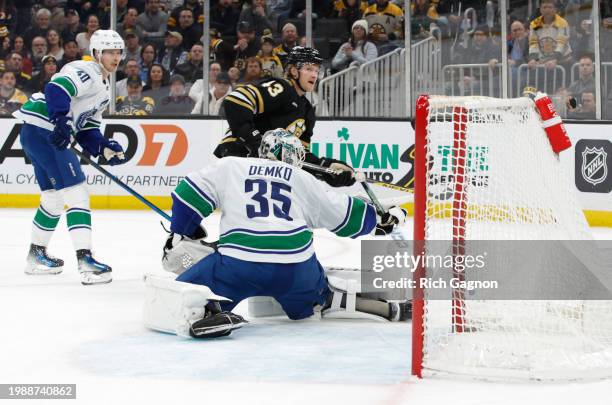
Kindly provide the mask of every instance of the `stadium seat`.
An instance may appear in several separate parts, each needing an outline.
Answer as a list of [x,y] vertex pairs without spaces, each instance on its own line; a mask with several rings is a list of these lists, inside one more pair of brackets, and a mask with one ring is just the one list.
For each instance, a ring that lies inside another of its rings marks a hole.
[[325,60],[332,58],[333,58],[334,55],[330,55],[330,47],[329,40],[326,38],[315,37],[313,40],[313,44],[316,49],[320,52],[322,58]]
[[341,45],[341,44],[345,42],[337,38],[331,38],[329,39],[328,40],[329,50],[329,54],[331,58],[333,58],[337,52]]
[[347,25],[346,20],[342,19],[319,19],[313,36],[319,37],[332,38],[338,38],[344,41],[348,38],[349,33],[347,29]]

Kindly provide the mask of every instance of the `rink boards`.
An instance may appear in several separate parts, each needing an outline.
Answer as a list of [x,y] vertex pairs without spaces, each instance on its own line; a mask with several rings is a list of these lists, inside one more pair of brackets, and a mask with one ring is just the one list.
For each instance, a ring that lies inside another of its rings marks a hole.
[[[212,152],[227,129],[226,121],[216,119],[150,119],[132,117],[124,119],[110,119],[105,121],[102,128],[104,134],[119,141],[126,151],[127,162],[122,166],[106,167],[124,182],[163,209],[171,208],[170,193],[185,175],[210,163],[215,159]],[[412,165],[414,154],[414,132],[408,121],[344,121],[318,120],[310,148],[316,154],[344,160],[357,170],[366,172],[371,178],[409,188],[412,184]],[[612,144],[611,140],[612,125],[600,124],[565,124],[574,146],[560,155],[564,169],[571,178],[580,202],[591,225],[612,226]],[[31,207],[39,205],[38,189],[31,164],[24,158],[18,135],[20,126],[15,119],[0,119],[0,207]],[[142,209],[147,208],[89,165],[83,164],[92,199],[92,208],[129,209]],[[411,209],[412,194],[378,187],[377,191],[383,200],[404,203]],[[358,194],[362,191],[356,186],[346,192]],[[300,123],[296,123],[297,133],[301,131]]]

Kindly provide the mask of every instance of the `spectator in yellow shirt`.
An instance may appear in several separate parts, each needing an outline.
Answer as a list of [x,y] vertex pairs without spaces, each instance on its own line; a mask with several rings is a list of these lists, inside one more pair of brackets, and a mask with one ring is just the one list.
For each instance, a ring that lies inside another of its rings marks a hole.
[[540,7],[541,16],[534,19],[530,24],[528,64],[530,68],[535,68],[538,64],[542,64],[549,70],[553,70],[559,64],[565,64],[571,61],[571,49],[569,43],[570,30],[567,21],[558,14],[556,9],[555,0],[541,0]]
[[376,3],[368,7],[364,14],[364,18],[367,22],[369,27],[369,33],[371,38],[377,46],[379,55],[385,54],[396,47],[390,42],[402,38],[401,22],[404,15],[400,7],[386,0],[376,0]]
[[273,53],[275,42],[273,36],[264,36],[262,39],[261,50],[257,53],[257,58],[261,63],[263,71],[263,77],[283,78],[284,73],[282,63],[278,56]]
[[0,73],[0,115],[10,115],[24,104],[29,99],[23,92],[16,88],[16,77],[14,72],[10,71],[4,71]]

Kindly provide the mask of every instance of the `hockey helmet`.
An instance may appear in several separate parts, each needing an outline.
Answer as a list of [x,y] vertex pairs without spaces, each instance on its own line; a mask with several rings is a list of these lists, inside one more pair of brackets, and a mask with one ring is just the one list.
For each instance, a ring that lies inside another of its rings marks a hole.
[[294,166],[300,167],[305,158],[305,151],[304,147],[299,139],[289,132],[282,128],[278,128],[273,130],[269,130],[264,133],[259,149],[259,156],[262,158],[266,158],[272,160],[276,160],[285,162]]
[[321,65],[323,61],[318,50],[309,47],[295,46],[290,52],[287,58],[286,65],[293,65],[300,69],[303,65],[308,64]]
[[[96,30],[92,35],[90,41],[90,52],[91,56],[95,59],[99,61],[102,51],[107,50],[115,49],[124,50],[125,46],[123,38],[114,30]],[[98,57],[94,57],[94,51],[98,51]]]

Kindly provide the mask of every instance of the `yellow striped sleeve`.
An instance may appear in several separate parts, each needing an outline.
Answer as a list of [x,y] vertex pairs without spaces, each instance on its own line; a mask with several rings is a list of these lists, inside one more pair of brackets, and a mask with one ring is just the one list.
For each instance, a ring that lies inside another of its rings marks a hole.
[[242,94],[247,97],[251,104],[254,106],[256,105],[256,101],[255,98],[252,93],[247,90],[243,87],[240,87],[236,88],[236,91],[241,93]]
[[250,105],[234,97],[231,94],[226,97],[227,102],[228,101],[237,104],[243,107],[248,109],[252,112],[255,113],[255,112],[254,108]]
[[246,87],[250,90],[256,95],[258,103],[258,109],[259,113],[263,113],[264,111],[264,107],[263,98],[258,88],[253,85],[250,84]]

